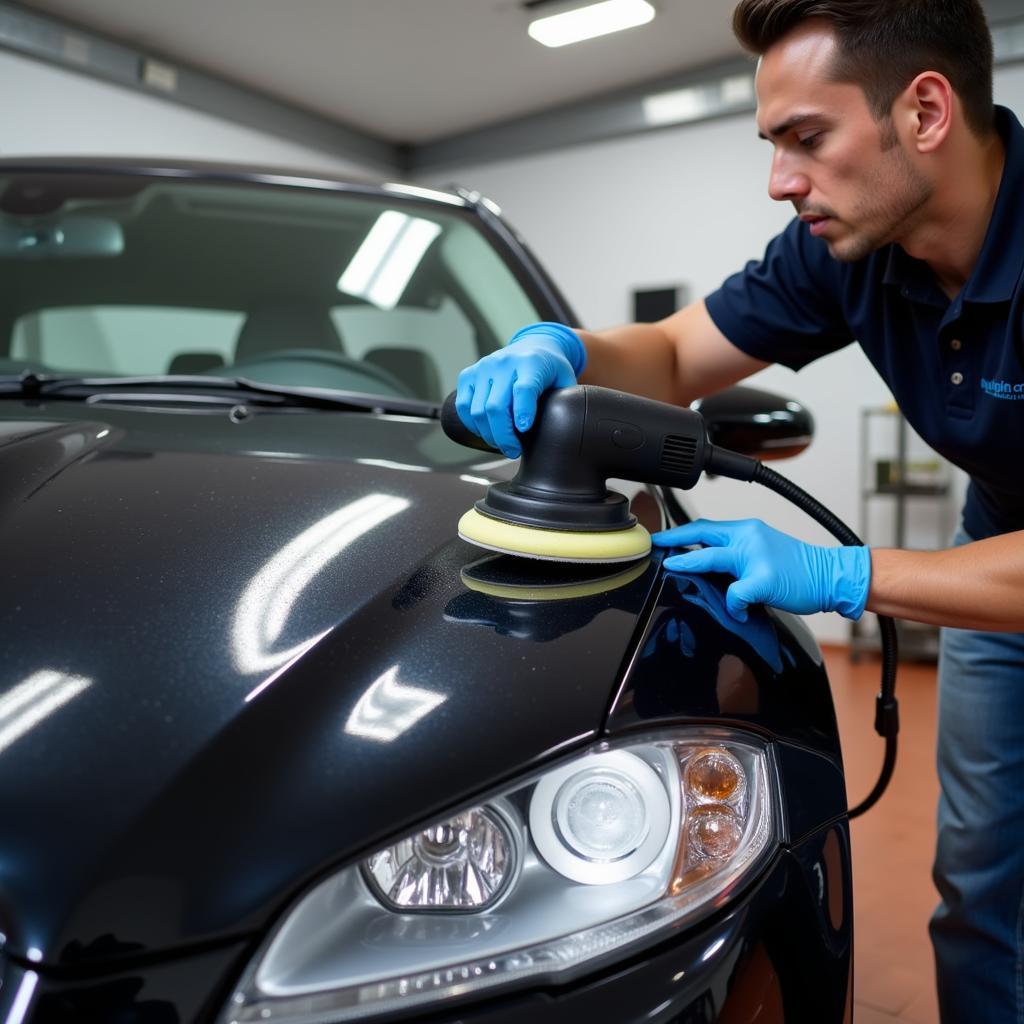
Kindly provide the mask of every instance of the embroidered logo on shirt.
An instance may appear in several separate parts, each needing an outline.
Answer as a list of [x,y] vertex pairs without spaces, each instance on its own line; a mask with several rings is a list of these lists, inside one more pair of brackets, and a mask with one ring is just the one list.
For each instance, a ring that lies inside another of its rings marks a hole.
[[994,398],[1006,400],[1024,400],[1024,382],[1013,383],[1001,380],[992,380],[981,378],[981,388],[984,393]]

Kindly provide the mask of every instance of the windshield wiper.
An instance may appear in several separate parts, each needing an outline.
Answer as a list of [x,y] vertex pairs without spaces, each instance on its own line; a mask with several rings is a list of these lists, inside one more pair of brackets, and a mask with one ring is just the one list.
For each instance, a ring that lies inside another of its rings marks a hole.
[[203,401],[231,405],[244,398],[252,403],[274,407],[298,407],[415,415],[420,417],[437,418],[440,412],[439,404],[424,400],[342,391],[328,388],[300,387],[269,384],[242,377],[226,378],[203,376],[169,375],[126,377],[95,377],[50,375],[27,372],[17,376],[0,376],[0,398],[9,397],[83,399],[91,402],[106,401],[152,401],[163,397],[176,401],[186,400],[190,394]]

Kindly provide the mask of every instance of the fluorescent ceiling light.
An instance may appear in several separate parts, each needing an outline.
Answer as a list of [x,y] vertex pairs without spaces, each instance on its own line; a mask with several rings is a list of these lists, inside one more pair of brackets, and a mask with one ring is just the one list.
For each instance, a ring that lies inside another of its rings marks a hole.
[[724,79],[721,84],[721,99],[728,104],[747,104],[755,99],[754,83],[752,74],[745,73],[743,74],[730,76]]
[[642,104],[645,123],[654,126],[695,120],[706,112],[706,104],[700,89],[693,87],[688,87],[644,98]]
[[386,211],[380,215],[336,285],[343,292],[366,299],[382,309],[393,309],[397,304],[408,283],[430,245],[442,229],[435,222],[394,211]]
[[43,670],[37,672],[5,694],[0,700],[0,751],[4,750],[19,738],[91,685],[91,679],[66,674],[52,670]]
[[447,696],[425,689],[401,683],[398,678],[398,665],[392,667],[375,681],[359,699],[347,721],[344,730],[348,734],[382,742],[390,742],[408,730],[447,700]]
[[532,38],[548,47],[558,47],[645,24],[654,18],[655,10],[647,0],[603,0],[605,1],[535,20],[528,26],[528,33]]
[[[301,655],[322,637],[323,633],[288,647],[280,638],[287,635],[294,606],[308,593],[316,578],[348,547],[395,515],[410,507],[409,499],[372,493],[347,504],[313,524],[286,544],[251,578],[236,607],[231,638],[235,664],[243,673],[274,672]],[[261,688],[257,688],[247,699],[252,699]]]
[[643,119],[647,125],[656,126],[690,122],[716,114],[749,106],[755,99],[752,74],[733,75],[716,82],[676,89],[642,98]]
[[461,197],[431,189],[408,185],[401,183],[385,183],[382,187],[388,191],[414,197],[423,198],[446,203],[453,206],[466,207],[466,203]]
[[405,215],[396,211],[387,211],[379,216],[366,236],[338,282],[339,289],[354,295],[365,296],[373,279],[410,219]]

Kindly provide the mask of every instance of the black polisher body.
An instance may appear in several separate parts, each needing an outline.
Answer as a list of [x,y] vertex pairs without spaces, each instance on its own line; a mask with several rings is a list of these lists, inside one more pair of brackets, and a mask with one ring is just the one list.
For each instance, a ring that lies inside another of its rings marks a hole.
[[[592,385],[580,385],[548,392],[541,396],[533,428],[519,435],[523,452],[518,472],[512,481],[494,484],[476,505],[478,511],[495,519],[548,530],[602,531],[630,529],[636,521],[624,496],[607,488],[607,478],[620,478],[687,489],[695,485],[713,453],[702,416],[693,410]],[[449,396],[441,413],[442,427],[455,442],[493,452],[480,437],[465,428],[454,408],[454,396]]]

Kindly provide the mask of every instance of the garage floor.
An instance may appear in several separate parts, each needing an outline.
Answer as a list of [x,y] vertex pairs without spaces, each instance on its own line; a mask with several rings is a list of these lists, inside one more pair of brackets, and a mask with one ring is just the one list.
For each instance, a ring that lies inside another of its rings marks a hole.
[[[855,924],[855,1024],[938,1024],[938,1015],[934,989],[934,970],[926,926],[937,899],[930,877],[938,787],[934,765],[936,705],[935,665],[902,663],[896,678],[901,724],[896,769],[888,789],[874,808],[852,823]],[[874,784],[882,762],[883,742],[873,731],[874,701],[879,682],[879,663],[868,655],[852,665],[845,647],[829,647],[824,652],[834,694],[842,741],[851,805],[863,799]]]

